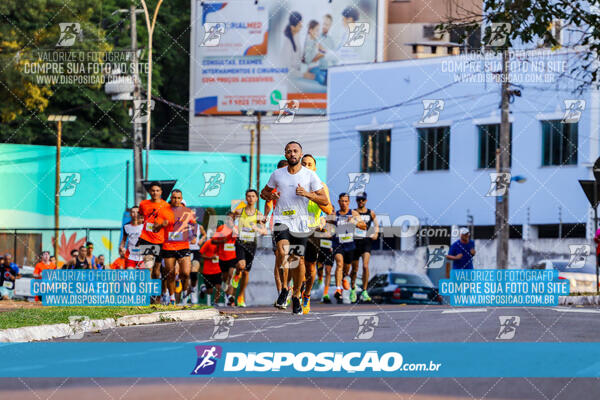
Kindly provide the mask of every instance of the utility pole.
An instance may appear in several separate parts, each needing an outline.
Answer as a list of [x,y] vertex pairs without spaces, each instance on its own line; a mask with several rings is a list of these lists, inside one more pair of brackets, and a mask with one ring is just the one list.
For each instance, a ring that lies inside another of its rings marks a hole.
[[[510,132],[509,109],[509,52],[507,47],[502,52],[501,96],[501,117],[499,146],[496,150],[496,169],[497,173],[510,173]],[[497,269],[506,269],[508,265],[509,225],[509,198],[510,178],[503,194],[496,197],[495,220],[495,230],[497,246]],[[503,180],[497,179],[498,184]]]
[[[135,117],[132,124],[133,130],[133,149],[134,193],[134,204],[137,205],[145,198],[145,191],[142,183],[143,177],[142,149],[143,147],[143,130],[142,125]],[[141,84],[139,76],[137,45],[137,28],[136,7],[134,3],[130,5],[131,45],[133,77],[134,85],[133,100],[133,104],[141,104],[141,92],[140,88]],[[134,105],[134,116],[137,111]]]
[[[57,122],[57,133],[56,156],[55,179],[55,196],[54,219],[55,224],[54,249],[54,255],[58,261],[59,254],[58,250],[59,246],[59,230],[60,196],[60,181],[61,159],[62,124],[62,122],[71,122],[76,120],[76,116],[70,115],[48,115],[48,121]],[[66,262],[69,260],[63,260]]]

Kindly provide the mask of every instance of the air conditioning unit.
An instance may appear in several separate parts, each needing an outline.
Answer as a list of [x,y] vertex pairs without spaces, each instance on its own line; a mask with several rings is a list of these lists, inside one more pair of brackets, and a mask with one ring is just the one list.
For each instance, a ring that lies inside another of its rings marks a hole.
[[424,25],[423,28],[423,37],[428,40],[431,40],[438,41],[443,39],[443,32],[437,29],[435,25]]

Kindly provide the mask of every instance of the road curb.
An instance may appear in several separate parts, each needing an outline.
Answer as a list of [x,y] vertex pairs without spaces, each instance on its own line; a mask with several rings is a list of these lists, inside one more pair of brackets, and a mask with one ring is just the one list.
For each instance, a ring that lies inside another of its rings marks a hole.
[[596,295],[590,295],[588,296],[559,296],[559,305],[600,305],[600,296]]
[[56,338],[66,337],[81,338],[85,332],[97,331],[119,327],[148,324],[160,322],[195,321],[200,320],[211,319],[219,315],[219,311],[213,308],[200,310],[187,310],[171,311],[132,315],[122,317],[115,319],[111,318],[94,320],[89,320],[83,319],[66,324],[57,324],[25,327],[0,330],[0,342],[27,342],[48,340]]

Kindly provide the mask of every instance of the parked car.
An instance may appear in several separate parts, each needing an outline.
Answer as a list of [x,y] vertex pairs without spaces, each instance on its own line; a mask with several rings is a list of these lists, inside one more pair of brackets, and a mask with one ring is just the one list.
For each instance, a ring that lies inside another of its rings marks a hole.
[[546,259],[532,265],[527,269],[558,270],[559,274],[559,279],[568,279],[571,293],[596,292],[596,268],[594,263],[586,263],[582,268],[577,268],[570,265],[569,260],[555,259]]
[[427,276],[409,273],[390,272],[375,275],[369,282],[367,289],[370,296],[375,303],[421,304],[442,304],[442,298],[439,294],[437,289]]

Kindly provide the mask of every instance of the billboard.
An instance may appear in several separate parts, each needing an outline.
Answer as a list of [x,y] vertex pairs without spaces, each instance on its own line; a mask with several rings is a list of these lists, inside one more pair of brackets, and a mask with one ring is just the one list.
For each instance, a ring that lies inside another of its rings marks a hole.
[[193,4],[194,29],[192,33],[191,92],[195,115],[229,113],[246,110],[279,111],[286,101],[292,102],[301,114],[325,114],[327,101],[326,97],[328,68],[337,65],[374,62],[376,58],[376,42],[377,0],[261,0],[257,3],[247,0],[215,1],[197,1]]

